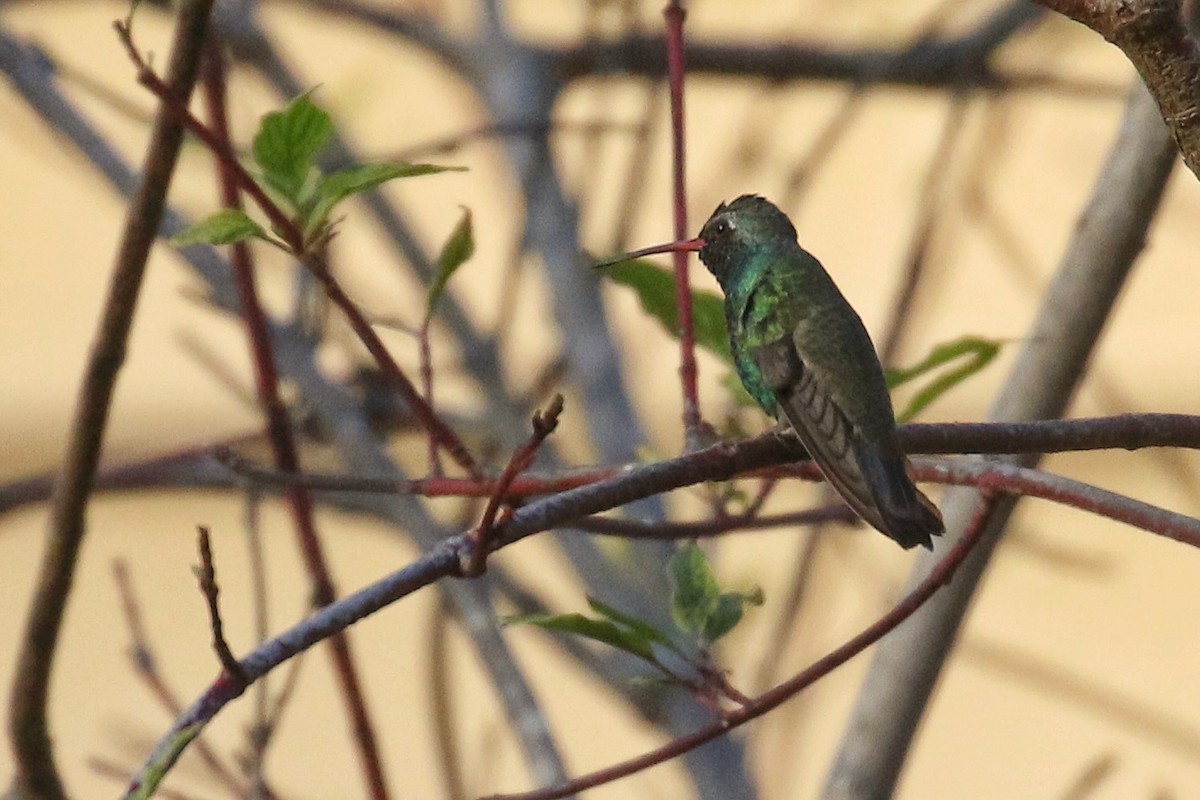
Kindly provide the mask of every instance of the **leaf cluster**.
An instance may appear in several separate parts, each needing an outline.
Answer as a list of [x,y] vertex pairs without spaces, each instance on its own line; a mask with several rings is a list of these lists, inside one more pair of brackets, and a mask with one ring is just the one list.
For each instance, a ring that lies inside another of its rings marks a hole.
[[692,542],[678,549],[667,564],[671,585],[671,617],[676,629],[664,630],[647,621],[621,611],[592,597],[586,600],[595,617],[579,613],[556,614],[536,613],[505,618],[505,624],[526,624],[583,637],[627,652],[653,667],[667,682],[713,694],[697,684],[708,680],[711,675],[709,652],[714,644],[733,630],[743,617],[746,607],[762,605],[763,595],[759,588],[748,592],[722,591],[703,551]]
[[[405,162],[373,162],[341,169],[325,174],[317,165],[317,158],[333,137],[335,127],[329,114],[317,106],[307,93],[290,102],[285,108],[264,115],[252,142],[250,169],[260,184],[290,216],[304,236],[302,251],[332,235],[333,212],[340,203],[353,195],[372,190],[391,180],[459,170],[464,168]],[[176,247],[200,244],[225,245],[257,238],[292,252],[278,231],[270,232],[241,209],[225,208],[197,223],[172,239]]]

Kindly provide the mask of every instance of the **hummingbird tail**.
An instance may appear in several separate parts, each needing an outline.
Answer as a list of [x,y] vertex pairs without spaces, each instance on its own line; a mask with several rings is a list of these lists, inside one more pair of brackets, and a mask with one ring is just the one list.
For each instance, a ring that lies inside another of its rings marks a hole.
[[777,397],[778,407],[830,484],[857,515],[906,549],[919,545],[932,549],[932,536],[942,533],[944,528],[940,514],[931,501],[919,492],[907,475],[905,458],[890,428],[865,438],[856,431],[830,393],[823,389],[815,373],[805,367],[789,337],[757,348],[754,357],[764,380]]
[[880,529],[906,549],[919,545],[932,550],[932,537],[944,533],[944,522],[936,505],[913,484],[907,473],[908,462],[893,439],[889,448],[860,443],[856,450],[859,464],[879,514],[884,524]]

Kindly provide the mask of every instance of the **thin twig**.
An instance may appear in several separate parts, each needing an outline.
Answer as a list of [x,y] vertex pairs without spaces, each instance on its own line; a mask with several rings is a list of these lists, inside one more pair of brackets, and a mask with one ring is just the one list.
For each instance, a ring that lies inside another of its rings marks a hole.
[[[258,298],[251,251],[246,241],[232,244],[230,257],[254,367],[257,397],[268,419],[267,432],[277,469],[284,474],[300,473],[299,455],[290,417],[280,392],[279,377],[266,314]],[[342,635],[331,640],[330,654],[351,722],[366,782],[374,800],[388,800],[389,794],[376,735],[348,640]],[[234,151],[226,111],[226,84],[224,62],[215,45],[210,49],[205,72],[206,97],[212,122],[211,135],[220,146],[214,151],[223,207],[241,208],[238,173],[219,153]],[[301,487],[290,487],[287,498],[300,549],[311,582],[315,602],[320,605],[332,603],[337,594],[316,526],[312,493]]]
[[[164,103],[157,112],[147,147],[142,183],[130,204],[101,318],[80,388],[60,477],[56,485],[49,525],[49,543],[45,550],[21,643],[10,698],[9,726],[16,763],[16,794],[32,800],[65,800],[65,791],[56,767],[46,713],[54,658],[79,551],[85,533],[84,514],[98,463],[110,407],[142,283],[146,262],[163,216],[166,195],[182,144],[183,129]],[[163,89],[164,97],[185,105],[194,85],[213,0],[189,0],[180,9]]]
[[[121,609],[130,635],[129,655],[135,674],[139,677],[166,712],[172,717],[177,717],[183,710],[183,705],[168,684],[158,667],[158,662],[142,617],[141,608],[127,564],[121,560],[113,562],[113,575],[121,601]],[[248,791],[245,784],[221,759],[203,736],[197,738],[196,747],[197,754],[214,777],[236,796],[243,796]]]
[[783,527],[802,527],[829,522],[855,524],[859,522],[857,515],[842,503],[798,511],[763,516],[742,514],[692,522],[644,522],[637,520],[600,516],[588,516],[572,523],[573,528],[593,533],[632,539],[687,539],[719,536],[727,533],[762,530]]
[[249,681],[243,669],[233,653],[224,636],[222,619],[220,614],[218,601],[219,589],[216,579],[209,530],[204,526],[198,526],[198,546],[201,562],[196,574],[201,591],[206,600],[213,640],[213,647],[223,668],[233,680],[248,685]]
[[647,753],[614,766],[577,778],[562,786],[522,793],[492,796],[487,800],[554,800],[623,778],[678,757],[771,711],[873,644],[912,615],[943,585],[948,582],[979,540],[985,528],[982,516],[940,561],[925,579],[884,616],[844,644],[788,680],[727,713],[717,722]]
[[472,546],[462,574],[466,577],[477,577],[484,572],[487,556],[494,543],[497,531],[497,519],[500,508],[515,478],[531,465],[545,439],[550,436],[557,427],[559,418],[565,404],[561,394],[556,394],[545,411],[536,411],[531,419],[533,431],[527,442],[515,452],[497,481],[495,489],[485,507],[479,525],[471,532]]
[[[675,242],[688,238],[685,168],[684,104],[684,22],[686,13],[680,0],[669,0],[663,12],[666,22],[666,45],[670,99],[672,142],[672,187],[674,236]],[[673,254],[680,351],[680,375],[683,398],[683,420],[686,445],[690,450],[700,446],[701,417],[698,396],[697,373],[691,289],[688,274],[688,253],[677,249]]]
[[134,46],[127,29],[118,24],[117,28],[130,58],[138,68],[138,81],[163,101],[183,126],[209,148],[236,181],[239,189],[247,194],[270,220],[272,226],[282,237],[289,249],[318,280],[331,301],[342,311],[354,332],[377,363],[383,373],[395,386],[409,404],[414,414],[444,449],[466,470],[475,477],[480,469],[461,440],[428,406],[419,392],[395,361],[363,313],[345,292],[333,276],[328,263],[322,255],[311,250],[303,233],[296,224],[269,196],[240,163],[232,147],[192,114],[185,105],[173,100],[163,83],[141,56]]

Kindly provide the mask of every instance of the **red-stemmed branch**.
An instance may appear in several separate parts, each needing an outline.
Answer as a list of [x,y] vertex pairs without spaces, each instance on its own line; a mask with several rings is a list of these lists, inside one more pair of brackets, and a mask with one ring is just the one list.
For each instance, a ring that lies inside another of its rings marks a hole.
[[[251,251],[246,242],[232,244],[230,255],[234,279],[252,355],[258,400],[267,418],[267,433],[277,470],[282,474],[297,475],[301,472],[292,423],[279,389],[279,377],[269,333],[268,321],[258,297]],[[330,653],[349,715],[370,795],[375,800],[387,800],[389,794],[374,728],[348,639],[343,634],[330,639]],[[322,607],[335,601],[337,594],[316,526],[312,493],[303,487],[290,487],[286,494],[300,549],[312,586],[314,603]],[[234,151],[227,116],[225,64],[215,40],[208,50],[203,76],[212,135],[221,147],[213,153]],[[222,205],[229,208],[241,208],[238,174],[232,167],[237,162],[217,157],[216,164]],[[241,673],[230,671],[231,677],[236,680]]]
[[[493,552],[524,538],[630,502],[707,480],[725,480],[781,464],[795,455],[792,444],[773,434],[735,443],[721,443],[693,453],[620,471],[606,480],[557,493],[514,510],[506,522],[497,526]],[[406,567],[357,592],[313,613],[309,618],[248,654],[240,662],[252,680],[369,614],[442,579],[460,575],[475,543],[470,533],[446,539]],[[1157,534],[1200,548],[1200,520],[1056,476],[972,459],[962,459],[948,473],[946,464],[915,463],[914,478],[991,486],[998,492],[1026,493],[1122,519]],[[900,623],[954,571],[974,542],[961,541],[942,562],[928,582],[875,625],[795,678],[764,694],[745,709],[681,741],[694,746],[715,737],[755,709],[761,715],[829,671]],[[218,679],[176,722],[152,753],[130,790],[164,773],[186,744],[181,738],[194,735],[226,705],[241,693],[242,688]],[[688,748],[675,744],[658,755],[637,761],[645,767]]]
[[[931,571],[929,575],[887,613],[851,639],[788,680],[722,715],[714,723],[642,755],[605,769],[596,771],[559,786],[523,793],[491,795],[487,800],[556,800],[600,785],[607,784],[665,762],[691,751],[771,711],[865,650],[916,612],[939,588],[950,580],[954,572],[970,553],[983,534],[986,514],[978,513],[956,544]],[[981,504],[981,512],[988,507]]]
[[115,26],[130,58],[138,69],[138,82],[157,96],[176,117],[181,125],[194,135],[213,153],[236,180],[239,189],[251,198],[266,216],[287,247],[321,284],[327,296],[344,314],[352,329],[378,365],[382,373],[400,393],[429,433],[464,470],[476,478],[483,473],[462,441],[431,409],[412,382],[399,367],[363,313],[348,296],[333,276],[323,255],[311,248],[299,226],[274,202],[241,164],[232,148],[169,93],[161,80],[135,48],[128,28],[119,21]]
[[463,577],[479,577],[485,570],[487,556],[493,545],[499,529],[498,520],[502,504],[508,496],[513,481],[532,464],[542,444],[557,427],[564,406],[563,395],[556,394],[545,411],[536,411],[531,420],[533,431],[526,443],[516,450],[500,476],[482,514],[480,522],[470,534],[472,546],[463,568]]
[[[677,242],[688,238],[688,223],[686,198],[684,116],[683,93],[684,81],[683,28],[686,13],[680,0],[670,0],[663,12],[666,23],[666,40],[672,133],[672,185],[674,237]],[[683,419],[687,448],[692,449],[699,447],[701,418],[698,394],[698,376],[695,355],[695,340],[687,252],[677,249],[673,252],[680,347],[680,373],[683,402]]]

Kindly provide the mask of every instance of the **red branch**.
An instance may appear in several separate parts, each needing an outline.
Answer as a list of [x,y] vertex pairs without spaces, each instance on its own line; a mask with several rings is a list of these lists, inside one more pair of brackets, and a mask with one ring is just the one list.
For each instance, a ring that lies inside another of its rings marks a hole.
[[[666,37],[673,148],[673,185],[674,239],[682,242],[688,235],[686,196],[683,87],[684,78],[683,27],[686,14],[680,0],[670,0],[663,12],[667,25]],[[687,252],[677,249],[673,254],[681,356],[680,370],[683,398],[683,420],[688,449],[693,449],[699,445],[699,429],[701,422],[698,395],[694,329]]]
[[[299,457],[291,421],[279,390],[279,378],[269,333],[267,318],[258,297],[250,248],[245,242],[232,244],[231,255],[233,274],[252,355],[258,399],[268,419],[267,432],[277,470],[284,475],[300,475]],[[330,639],[330,652],[356,740],[367,784],[373,800],[386,800],[389,796],[376,736],[348,640],[343,633]],[[233,150],[226,113],[226,86],[224,64],[217,47],[212,46],[204,65],[209,113],[213,122],[212,130],[204,128],[214,141],[222,204],[230,208],[241,208],[239,173],[244,174],[237,162],[220,156]],[[302,487],[292,487],[286,494],[299,545],[313,589],[314,602],[320,607],[333,603],[337,596],[315,523],[313,498],[310,491]],[[230,672],[237,679],[242,673]],[[151,74],[146,68],[141,75]]]
[[563,409],[563,395],[556,394],[545,412],[537,411],[532,418],[533,431],[527,442],[514,453],[498,480],[485,508],[479,524],[471,534],[472,544],[467,562],[463,568],[463,577],[477,577],[483,574],[486,564],[486,558],[495,540],[497,529],[497,520],[501,504],[509,493],[514,480],[532,464],[542,443],[557,427],[559,417]]
[[559,786],[523,793],[490,796],[487,800],[554,800],[623,778],[687,753],[712,740],[771,711],[872,645],[911,616],[945,584],[970,553],[983,535],[989,503],[979,504],[979,510],[962,537],[932,570],[927,577],[885,615],[857,635],[798,674],[755,698],[748,703],[725,714],[717,722],[647,753],[614,766],[591,773]]
[[331,301],[343,312],[355,333],[377,363],[383,373],[401,394],[432,437],[472,476],[479,477],[482,473],[462,441],[432,410],[417,389],[400,368],[366,318],[333,277],[325,258],[309,250],[303,232],[289,216],[273,201],[239,162],[231,146],[197,118],[175,98],[134,47],[129,31],[121,22],[116,27],[131,59],[138,69],[138,81],[158,97],[177,117],[180,123],[207,147],[236,181],[239,189],[247,194],[269,219],[273,229],[281,235],[286,245],[320,282]]

